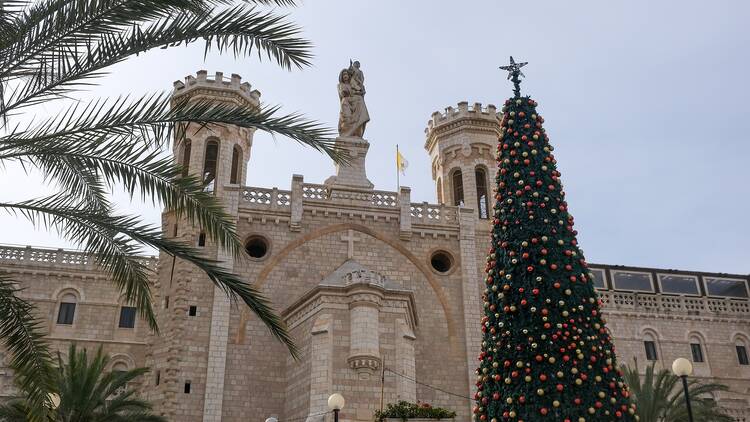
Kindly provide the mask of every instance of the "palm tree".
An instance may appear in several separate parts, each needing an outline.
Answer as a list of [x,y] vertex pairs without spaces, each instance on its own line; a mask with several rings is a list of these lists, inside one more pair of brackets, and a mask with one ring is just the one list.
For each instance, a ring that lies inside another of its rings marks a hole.
[[[263,11],[263,6],[294,6],[294,0],[245,0],[235,5],[232,0],[0,0],[0,167],[12,164],[41,173],[57,191],[51,195],[19,202],[0,201],[0,208],[25,218],[45,229],[54,230],[92,255],[110,273],[112,281],[156,332],[158,328],[151,300],[149,272],[138,257],[145,245],[196,265],[234,300],[242,300],[295,355],[296,349],[281,320],[257,290],[192,247],[163,236],[159,227],[143,223],[138,217],[118,213],[109,199],[114,189],[122,189],[142,201],[159,201],[165,209],[203,228],[210,240],[239,258],[242,249],[233,224],[215,198],[204,190],[202,179],[181,176],[181,169],[162,153],[171,142],[183,138],[187,123],[196,123],[207,131],[217,124],[230,124],[280,134],[341,160],[327,130],[297,114],[279,115],[279,107],[267,106],[252,110],[201,102],[170,103],[168,94],[147,94],[143,97],[78,101],[56,116],[39,118],[28,112],[24,124],[14,121],[20,113],[38,104],[70,100],[80,89],[95,83],[113,65],[155,48],[169,48],[198,41],[205,42],[205,49],[245,57],[256,53],[287,69],[308,67],[311,43],[299,37],[299,27],[272,11]],[[0,336],[11,357],[21,387],[28,393],[29,420],[40,421],[49,402],[48,393],[53,390],[51,357],[41,333],[41,323],[33,317],[33,306],[19,297],[19,287],[9,274],[0,274]]]
[[[109,356],[103,353],[100,346],[91,362],[85,349],[78,350],[74,344],[69,347],[67,363],[58,353],[58,366],[55,370],[54,379],[59,396],[58,408],[50,410],[47,421],[63,422],[82,421],[167,422],[163,417],[152,414],[151,404],[136,397],[135,392],[128,384],[147,372],[146,367],[125,371],[106,371],[110,360]],[[29,404],[23,399],[18,399],[0,407],[0,422],[25,422]]]
[[[644,376],[639,375],[637,364],[632,367],[622,366],[625,381],[629,387],[632,399],[635,404],[641,422],[684,422],[688,419],[681,379],[666,369],[656,371],[653,362],[647,367]],[[693,379],[688,382],[688,389],[691,400],[692,412],[696,421],[726,422],[734,422],[733,418],[725,414],[712,397],[714,393],[728,390],[727,386],[715,383],[703,383]]]

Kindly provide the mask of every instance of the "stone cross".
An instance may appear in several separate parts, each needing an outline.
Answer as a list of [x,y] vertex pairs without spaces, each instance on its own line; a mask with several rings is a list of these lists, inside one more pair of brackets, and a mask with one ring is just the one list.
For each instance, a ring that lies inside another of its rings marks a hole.
[[349,228],[347,235],[342,235],[341,240],[341,241],[345,241],[348,242],[348,259],[352,259],[354,254],[354,242],[362,240],[361,238],[355,237],[354,232],[354,230],[350,229]]

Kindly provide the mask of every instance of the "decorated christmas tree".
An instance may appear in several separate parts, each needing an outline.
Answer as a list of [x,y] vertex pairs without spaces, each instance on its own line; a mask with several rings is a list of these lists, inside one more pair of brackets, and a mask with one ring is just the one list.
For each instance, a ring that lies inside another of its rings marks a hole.
[[577,242],[572,217],[569,213],[552,147],[542,125],[545,120],[536,112],[537,103],[529,97],[520,96],[520,68],[527,63],[515,63],[511,56],[511,65],[503,66],[514,83],[514,96],[505,102],[501,126],[502,130],[497,151],[496,199],[491,244],[486,266],[486,289],[484,293],[483,341],[477,373],[475,420],[491,422],[513,421],[518,422],[547,421],[575,422],[638,421],[634,405],[630,404],[628,391],[617,365],[614,348],[600,310],[601,304],[594,289],[592,276]]

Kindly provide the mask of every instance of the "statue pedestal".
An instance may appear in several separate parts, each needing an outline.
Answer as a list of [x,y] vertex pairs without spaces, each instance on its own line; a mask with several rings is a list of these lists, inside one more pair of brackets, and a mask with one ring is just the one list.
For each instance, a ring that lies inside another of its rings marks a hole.
[[336,146],[344,151],[349,162],[342,164],[336,164],[336,175],[329,177],[324,183],[328,188],[331,199],[344,199],[356,201],[363,201],[370,202],[372,196],[371,192],[374,186],[369,180],[366,175],[365,162],[367,152],[369,148],[369,144],[366,140],[356,137],[338,137],[335,141]]

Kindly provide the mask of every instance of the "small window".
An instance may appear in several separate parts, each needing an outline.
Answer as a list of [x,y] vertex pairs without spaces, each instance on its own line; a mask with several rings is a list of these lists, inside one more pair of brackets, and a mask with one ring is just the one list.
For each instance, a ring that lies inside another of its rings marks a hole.
[[487,186],[487,178],[485,170],[481,168],[476,168],[475,171],[476,186],[477,192],[477,206],[479,218],[484,219],[489,218],[489,202]]
[[184,383],[184,393],[186,394],[190,394],[191,390],[191,382],[189,381]]
[[444,251],[437,251],[431,256],[430,261],[432,268],[436,271],[440,273],[446,273],[450,271],[452,267],[453,263],[453,259],[451,255]]
[[268,252],[268,241],[264,238],[260,236],[251,236],[245,244],[245,249],[247,254],[251,257],[258,259],[263,258]]
[[242,153],[239,147],[235,146],[233,150],[231,165],[230,178],[230,184],[237,184],[239,179],[240,166],[240,162]]
[[659,274],[658,277],[662,293],[672,294],[701,295],[698,286],[698,280],[696,276],[675,275],[667,274]]
[[451,180],[453,187],[453,206],[464,206],[464,194],[462,174],[461,170],[455,170],[452,175]]
[[739,364],[742,365],[749,365],[750,363],[748,359],[748,355],[747,348],[743,345],[736,345],[736,351],[738,359]]
[[606,289],[605,276],[605,271],[602,269],[590,269],[590,272],[592,280],[591,280],[595,288],[602,289]]
[[188,175],[189,171],[190,160],[191,150],[191,140],[186,140],[183,147],[182,158],[182,176],[185,177]]
[[746,280],[725,278],[709,277],[704,277],[707,293],[710,296],[723,297],[748,298],[748,289]]
[[170,299],[169,296],[165,296],[164,303],[164,309],[168,309],[169,307],[169,303]]
[[208,192],[213,192],[215,188],[216,176],[217,172],[218,150],[219,146],[218,142],[214,140],[211,140],[206,143],[204,161],[203,180],[204,186],[204,190]]
[[120,308],[119,328],[134,328],[136,315],[136,308],[129,306],[124,306]]
[[160,383],[160,372],[158,369],[155,373],[155,384],[157,387]]
[[173,229],[173,237],[177,237],[178,233],[178,225],[176,224],[174,224]]
[[197,306],[193,305],[191,305],[190,307],[189,305],[189,310],[188,315],[192,317],[196,316],[197,314]]
[[74,320],[77,299],[76,296],[70,293],[66,293],[61,299],[59,307],[57,320],[57,324],[64,325],[72,325]]
[[704,362],[704,358],[702,350],[700,343],[690,343],[690,345],[692,357],[693,362],[700,363]]
[[614,288],[616,290],[640,291],[649,292],[654,292],[654,289],[652,281],[652,277],[650,273],[630,271],[624,271],[618,270],[610,272],[613,276]]
[[656,348],[656,345],[654,341],[644,341],[644,345],[646,354],[646,359],[650,361],[654,361],[658,360],[658,356]]
[[199,247],[205,247],[206,241],[206,236],[205,232],[200,232],[198,238],[198,243],[197,243]]

